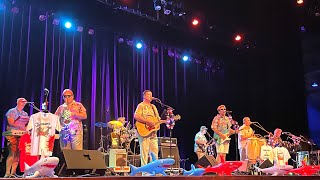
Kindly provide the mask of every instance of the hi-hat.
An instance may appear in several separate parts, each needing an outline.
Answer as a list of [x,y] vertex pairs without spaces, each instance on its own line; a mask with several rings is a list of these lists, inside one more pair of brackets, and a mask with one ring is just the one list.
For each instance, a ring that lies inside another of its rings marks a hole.
[[108,123],[108,127],[111,128],[119,128],[123,126],[123,124],[119,121],[114,120],[109,122]]
[[95,125],[97,127],[103,127],[103,128],[107,127],[107,124],[102,122],[96,122]]

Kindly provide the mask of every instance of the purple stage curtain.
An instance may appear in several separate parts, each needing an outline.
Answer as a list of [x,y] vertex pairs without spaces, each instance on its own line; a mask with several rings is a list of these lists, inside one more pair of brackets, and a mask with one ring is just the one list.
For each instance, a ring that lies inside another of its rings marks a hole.
[[[6,8],[0,12],[0,20],[1,64],[0,71],[1,98],[0,108],[3,119],[2,124],[2,131],[5,131],[6,121],[4,114],[9,108],[14,107],[17,97],[24,97],[29,101],[34,101],[39,108],[44,100],[44,88],[49,89],[50,93],[48,99],[50,112],[54,113],[56,109],[63,101],[61,93],[66,88],[72,89],[75,95],[75,100],[81,102],[87,109],[88,117],[84,122],[89,131],[85,136],[87,139],[85,147],[91,149],[97,149],[99,145],[100,130],[94,126],[96,122],[108,122],[121,116],[125,117],[130,123],[134,124],[133,114],[137,105],[142,99],[142,92],[146,89],[152,90],[154,96],[175,107],[184,99],[188,97],[189,77],[201,79],[205,79],[207,75],[204,71],[200,71],[196,63],[184,62],[179,59],[167,57],[167,46],[146,42],[142,49],[138,49],[125,43],[119,43],[117,37],[114,33],[104,29],[95,29],[95,35],[88,35],[85,29],[83,32],[77,32],[75,27],[66,30],[61,24],[57,26],[52,23],[53,19],[50,17],[43,21],[39,21],[39,11],[30,6],[23,6],[17,15]],[[159,136],[169,136],[165,127],[159,131]],[[36,113],[34,109],[28,107],[24,108],[29,114]],[[157,53],[153,52],[152,47],[159,49]],[[164,109],[157,105],[160,113]],[[106,135],[108,130],[104,129],[102,134]],[[4,145],[4,138],[2,138],[2,148]]]

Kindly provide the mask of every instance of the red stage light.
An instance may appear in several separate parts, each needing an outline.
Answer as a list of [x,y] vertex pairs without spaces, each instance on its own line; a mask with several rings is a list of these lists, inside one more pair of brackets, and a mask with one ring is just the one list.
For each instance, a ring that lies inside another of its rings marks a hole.
[[196,26],[200,23],[199,22],[197,19],[193,19],[192,22],[193,25]]
[[236,35],[234,39],[236,40],[234,41],[241,41],[242,40],[242,36],[238,34],[239,35]]

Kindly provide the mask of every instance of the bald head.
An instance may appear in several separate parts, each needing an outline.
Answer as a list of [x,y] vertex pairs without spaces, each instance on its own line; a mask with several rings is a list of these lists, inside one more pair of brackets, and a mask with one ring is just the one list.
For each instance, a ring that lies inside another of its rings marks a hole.
[[74,98],[74,96],[72,90],[68,89],[65,89],[62,94],[63,96],[64,102],[67,104],[69,104],[73,102]]

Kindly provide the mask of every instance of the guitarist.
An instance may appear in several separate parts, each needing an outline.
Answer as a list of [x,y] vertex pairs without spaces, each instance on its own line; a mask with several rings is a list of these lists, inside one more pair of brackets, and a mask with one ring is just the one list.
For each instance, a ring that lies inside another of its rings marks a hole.
[[200,130],[195,136],[194,142],[195,140],[194,148],[194,152],[197,154],[198,160],[203,156],[205,155],[206,151],[205,149],[208,141],[207,140],[207,139],[205,135],[207,132],[207,130],[206,126],[202,126],[201,125]]
[[[134,114],[134,116],[135,120],[139,122],[147,125],[148,127],[153,128],[155,127],[155,123],[149,119],[152,118],[157,118],[160,122],[160,117],[157,109],[155,105],[151,104],[152,98],[152,92],[149,90],[145,90],[143,93],[143,102],[139,103]],[[158,157],[158,144],[157,133],[158,132],[154,131],[149,135],[144,137],[139,134],[138,137],[140,147],[141,165],[142,166],[147,164],[148,163],[148,159],[149,153],[153,153],[157,159]]]
[[[232,134],[238,133],[235,130],[231,129],[232,124],[231,123],[233,120],[226,116],[226,107],[225,105],[221,105],[217,107],[218,114],[213,118],[211,127],[214,132],[214,137],[216,140],[217,161],[218,162],[224,161],[226,160],[226,156],[229,152],[229,147],[230,141],[229,136]],[[223,158],[223,160],[220,159]]]

